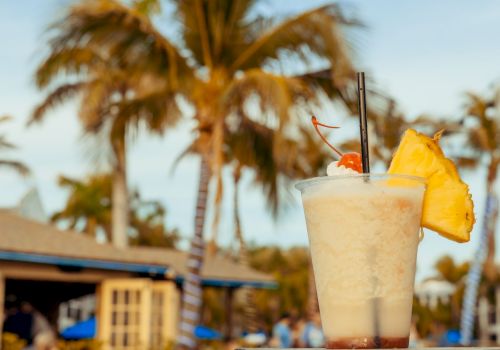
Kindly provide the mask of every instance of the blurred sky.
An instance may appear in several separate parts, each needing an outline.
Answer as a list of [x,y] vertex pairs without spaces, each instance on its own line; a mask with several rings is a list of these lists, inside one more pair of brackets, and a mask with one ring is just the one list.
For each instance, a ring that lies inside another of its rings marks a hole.
[[[374,78],[380,87],[395,97],[403,111],[410,117],[425,113],[451,117],[459,115],[463,92],[468,89],[487,93],[489,85],[500,77],[500,45],[499,41],[500,1],[446,0],[396,1],[379,0],[375,1],[344,1],[367,25],[367,29],[359,33],[359,66]],[[11,155],[26,162],[34,172],[34,180],[23,181],[13,174],[2,171],[0,175],[0,206],[12,206],[31,185],[37,185],[48,214],[62,207],[67,195],[56,183],[58,174],[81,177],[96,170],[90,161],[76,120],[76,101],[50,113],[44,123],[26,129],[25,122],[34,105],[44,96],[34,88],[32,76],[35,66],[42,59],[44,51],[43,31],[64,9],[71,0],[20,0],[0,2],[0,115],[9,114],[16,119],[1,129],[21,148]],[[182,161],[173,175],[170,171],[173,161],[189,142],[191,125],[185,122],[174,132],[167,133],[164,138],[140,135],[131,145],[129,155],[129,186],[139,189],[144,198],[161,200],[168,209],[167,224],[171,227],[178,227],[185,236],[192,234],[194,207],[198,170],[197,158]],[[277,222],[273,221],[266,208],[260,192],[251,187],[251,174],[244,176],[241,208],[245,235],[249,240],[261,244],[278,244],[285,247],[308,244],[301,206],[293,190],[294,199]],[[432,275],[432,267],[438,257],[444,254],[450,254],[460,260],[471,259],[478,243],[477,238],[481,226],[484,195],[483,170],[463,175],[471,185],[478,219],[472,241],[464,246],[452,243],[429,232],[420,247],[418,263],[418,279]],[[267,0],[259,6],[258,11],[281,16],[289,15],[328,2],[311,0],[307,1]],[[226,201],[220,236],[223,246],[232,242],[231,206],[230,201]],[[161,28],[168,33],[172,31],[167,15],[158,19]],[[225,192],[230,197],[232,189],[229,185]]]

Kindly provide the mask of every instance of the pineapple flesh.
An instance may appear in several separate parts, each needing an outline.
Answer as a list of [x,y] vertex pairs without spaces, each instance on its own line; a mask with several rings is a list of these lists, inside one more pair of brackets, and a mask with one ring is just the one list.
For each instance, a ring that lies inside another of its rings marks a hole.
[[422,226],[432,230],[445,237],[457,242],[467,242],[470,238],[470,233],[475,222],[472,199],[467,185],[463,183],[453,162],[445,157],[439,145],[440,131],[432,138],[419,133],[412,129],[408,129],[405,133],[391,163],[388,173],[393,174],[420,176],[428,180],[424,199],[422,217]]

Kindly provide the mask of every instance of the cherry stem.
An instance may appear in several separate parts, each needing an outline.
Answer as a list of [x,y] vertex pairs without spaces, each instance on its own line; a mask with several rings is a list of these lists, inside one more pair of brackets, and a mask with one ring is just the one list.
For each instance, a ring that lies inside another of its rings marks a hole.
[[319,122],[315,116],[312,116],[312,117],[311,121],[316,131],[322,140],[340,157],[342,157],[343,153],[341,152],[335,147],[331,144],[329,142],[326,138],[321,132],[319,128],[319,126],[326,127],[326,128],[335,129],[340,127],[324,124]]

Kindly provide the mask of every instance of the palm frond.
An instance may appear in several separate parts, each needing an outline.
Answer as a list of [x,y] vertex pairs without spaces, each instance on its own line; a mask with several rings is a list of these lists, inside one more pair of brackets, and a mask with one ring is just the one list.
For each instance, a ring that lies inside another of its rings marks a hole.
[[192,143],[177,156],[172,164],[171,169],[171,175],[177,168],[177,167],[182,160],[186,157],[190,155],[195,155],[199,154],[199,148],[195,141]]
[[18,161],[8,160],[0,160],[0,167],[5,167],[15,171],[24,176],[29,176],[30,172],[29,168],[23,163]]
[[495,105],[495,100],[486,98],[472,92],[468,92],[466,95],[466,102],[465,109],[468,116],[475,118],[479,125],[471,130],[469,134],[472,145],[486,151],[491,151],[497,149],[499,143],[500,143],[497,120],[488,113],[491,108],[500,108]]
[[134,0],[132,4],[132,7],[137,11],[143,15],[148,16],[154,15],[160,13],[161,11],[161,4],[160,0]]
[[71,83],[62,85],[58,87],[48,94],[44,101],[36,107],[28,121],[28,125],[35,122],[39,122],[43,117],[47,111],[53,108],[78,94],[82,91],[86,84],[82,82],[75,83]]
[[0,149],[14,149],[18,147],[12,143],[8,141],[4,135],[0,135]]
[[225,134],[226,152],[226,159],[231,162],[236,162],[240,166],[255,170],[255,175],[254,180],[262,189],[267,200],[267,204],[273,214],[277,216],[279,205],[278,168],[274,158],[274,130],[249,118],[246,114],[244,110],[240,110],[240,116],[238,119],[238,125],[232,125],[230,130],[227,130]]
[[108,77],[100,75],[99,77],[88,82],[83,92],[78,116],[83,126],[85,131],[96,132],[103,124],[110,115],[108,113],[112,98],[118,94],[119,89],[115,86],[116,82]]
[[91,68],[95,69],[96,66],[103,66],[105,62],[104,58],[99,55],[96,50],[85,47],[62,47],[52,51],[50,55],[39,65],[35,73],[35,81],[38,88],[42,89],[49,85],[53,80],[55,78],[62,74],[71,75],[76,75],[84,72],[88,72],[90,67]]
[[346,78],[353,75],[354,70],[351,64],[353,52],[353,48],[347,36],[347,29],[359,27],[361,23],[355,19],[346,18],[338,5],[331,4],[302,13],[287,20],[269,29],[257,37],[249,38],[248,46],[234,62],[231,67],[231,71],[243,70],[262,66],[271,60],[279,60],[285,55],[294,57],[308,66],[312,60],[318,59],[328,62],[330,67],[333,71],[337,83],[342,83]]
[[228,114],[241,106],[252,96],[258,97],[262,115],[268,114],[277,116],[279,119],[279,123],[275,123],[275,126],[284,126],[291,118],[291,109],[294,107],[307,100],[310,106],[315,102],[317,97],[311,89],[299,79],[273,74],[260,69],[253,69],[244,73],[241,77],[233,79],[232,83],[228,86],[221,100],[222,108]]
[[477,128],[473,128],[469,129],[468,134],[468,140],[471,146],[475,149],[486,151],[490,150],[490,146],[488,138],[488,133],[486,129],[482,127],[475,127]]
[[3,115],[1,116],[0,117],[0,123],[5,122],[12,120],[12,117],[8,115]]
[[[219,1],[201,0],[176,0],[176,9],[182,28],[182,37],[184,46],[190,51],[192,57],[196,62],[197,66],[203,66],[203,65],[220,67],[227,66],[232,63],[238,54],[242,52],[247,45],[248,25],[246,21],[248,15],[256,2],[255,0],[240,0],[236,1],[226,0]],[[203,15],[201,17],[200,8]]]
[[470,91],[465,93],[466,98],[466,102],[465,106],[467,114],[480,117],[486,117],[486,110],[491,107],[492,103],[481,96],[473,92]]
[[175,89],[185,86],[194,75],[192,69],[188,66],[184,57],[180,54],[178,49],[160,33],[155,29],[148,17],[133,9],[116,1],[108,0],[89,0],[77,5],[73,6],[63,19],[55,23],[52,27],[59,32],[51,41],[51,45],[53,52],[68,47],[83,47],[87,46],[106,50],[108,60],[116,60],[118,66],[128,67],[131,71],[138,67],[145,71],[150,71],[161,75],[170,82],[170,86]]
[[237,166],[253,170],[255,184],[262,188],[267,205],[274,216],[278,216],[282,207],[287,202],[290,183],[292,179],[317,176],[320,169],[324,169],[328,159],[320,141],[306,128],[299,128],[299,137],[282,137],[272,128],[253,120],[246,115],[244,110],[239,110],[238,125],[231,125],[225,133],[226,153],[227,162],[233,163]]
[[[357,86],[354,80],[344,83],[341,85],[336,83],[334,71],[330,69],[325,69],[323,70],[315,71],[295,76],[313,89],[322,91],[327,95],[330,100],[340,101],[347,109],[350,113],[354,114],[357,110]],[[373,99],[370,99],[369,109],[373,109]],[[369,91],[368,95],[373,95]],[[370,116],[372,113],[368,113]]]
[[145,122],[148,127],[151,131],[159,133],[163,132],[165,128],[174,126],[180,119],[182,114],[179,108],[176,94],[167,89],[155,91],[129,99],[125,99],[117,103],[111,105],[111,109],[116,108],[116,115],[127,115],[129,119],[129,126],[133,126],[138,127],[140,122]]
[[458,167],[463,168],[476,168],[480,161],[480,158],[478,157],[458,157],[454,159]]
[[82,188],[84,187],[84,183],[82,181],[71,178],[64,176],[60,175],[58,178],[58,185],[65,188],[72,189]]

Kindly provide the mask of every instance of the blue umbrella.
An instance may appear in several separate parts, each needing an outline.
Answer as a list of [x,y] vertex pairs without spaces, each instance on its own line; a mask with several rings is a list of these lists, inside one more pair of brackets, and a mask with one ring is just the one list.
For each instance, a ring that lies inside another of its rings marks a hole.
[[217,331],[213,329],[203,326],[199,325],[195,327],[195,335],[198,339],[207,340],[216,340],[221,339],[221,334]]
[[67,339],[87,339],[94,338],[96,334],[96,321],[95,317],[92,317],[87,320],[79,322],[63,330],[61,333],[62,338]]
[[[62,331],[61,336],[65,339],[85,339],[94,338],[96,333],[96,321],[95,316],[85,321],[79,322],[67,328]],[[216,340],[221,339],[221,334],[217,331],[207,327],[199,325],[195,329],[195,335],[198,339],[207,340]]]

